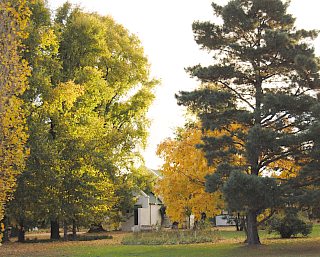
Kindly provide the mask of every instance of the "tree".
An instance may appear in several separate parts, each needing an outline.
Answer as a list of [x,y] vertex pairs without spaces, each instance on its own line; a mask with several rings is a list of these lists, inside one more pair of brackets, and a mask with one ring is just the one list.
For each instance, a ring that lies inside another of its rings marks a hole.
[[[48,98],[55,83],[58,83],[58,75],[61,68],[58,58],[58,50],[59,46],[57,38],[51,24],[50,11],[42,0],[30,1],[27,4],[31,12],[30,20],[26,29],[29,35],[24,41],[25,49],[22,53],[24,57],[28,62],[31,72],[28,81],[29,86],[23,95],[24,107],[27,113],[26,118],[28,126],[28,140],[27,145],[30,150],[30,155],[27,161],[25,170],[18,178],[17,190],[14,194],[14,200],[9,203],[6,212],[11,221],[15,221],[19,226],[21,236],[19,240],[24,241],[23,232],[30,225],[37,225],[38,220],[46,217],[46,210],[43,206],[43,199],[47,192],[44,185],[43,181],[47,181],[53,183],[54,179],[48,175],[52,175],[52,170],[50,167],[55,161],[54,157],[56,152],[52,147],[50,150],[50,143],[45,133],[46,125],[45,123],[46,117],[43,111],[42,105]],[[53,200],[52,204],[56,203]]]
[[[101,221],[106,217],[122,210],[124,205],[133,197],[128,190],[134,182],[133,176],[127,176],[134,168],[135,163],[141,160],[140,150],[146,143],[148,123],[146,113],[154,97],[153,88],[158,82],[149,78],[149,66],[138,39],[110,18],[84,12],[77,8],[73,9],[69,3],[58,9],[54,23],[50,18],[50,12],[42,0],[29,2],[32,13],[30,28],[30,36],[26,43],[28,50],[25,54],[32,68],[32,73],[29,80],[30,86],[24,97],[29,109],[28,121],[30,134],[28,144],[30,148],[30,155],[24,175],[19,178],[19,186],[29,192],[28,196],[24,195],[25,190],[18,190],[12,205],[26,209],[15,212],[10,207],[9,212],[13,218],[28,221],[28,216],[21,217],[21,214],[33,213],[31,217],[41,223],[51,221],[51,237],[55,239],[59,238],[59,225],[63,223],[66,231],[67,225],[88,224]],[[31,194],[35,204],[27,205],[19,205],[23,200],[30,201]]]
[[311,91],[319,86],[319,63],[310,42],[317,36],[316,31],[297,30],[294,26],[295,19],[286,12],[288,4],[278,0],[233,0],[223,7],[213,3],[212,6],[215,14],[222,19],[222,24],[214,24],[210,22],[194,22],[193,27],[196,42],[203,48],[213,54],[214,64],[207,67],[197,66],[188,68],[189,73],[204,83],[214,83],[219,87],[213,90],[206,88],[187,93],[182,91],[177,97],[179,104],[187,106],[200,116],[204,129],[229,129],[231,123],[237,123],[248,129],[244,131],[240,130],[232,132],[232,137],[205,137],[202,147],[210,165],[217,157],[226,156],[232,151],[246,158],[244,165],[231,165],[222,160],[215,173],[207,179],[206,186],[208,191],[223,190],[229,207],[246,212],[247,218],[248,244],[260,244],[257,227],[257,215],[265,209],[277,205],[280,197],[288,196],[290,187],[284,188],[285,181],[280,182],[274,179],[264,177],[274,162],[281,160],[290,160],[294,162],[299,159],[307,158],[314,139],[309,128],[316,120],[311,108],[318,102]]
[[162,196],[167,208],[166,211],[171,220],[184,223],[191,214],[195,214],[195,218],[199,222],[204,212],[208,217],[212,217],[216,214],[221,212],[223,204],[219,191],[213,194],[204,191],[205,177],[209,174],[214,172],[215,167],[209,167],[202,151],[195,146],[202,143],[201,139],[202,135],[201,129],[197,124],[177,131],[177,137],[174,139],[167,139],[158,146],[157,154],[165,161],[160,170],[163,177],[158,182],[156,188],[158,194]]
[[[119,157],[115,166],[125,168],[135,158],[139,157],[137,150],[145,145],[147,136],[147,129],[149,122],[146,117],[146,113],[154,98],[153,89],[157,81],[149,78],[149,65],[139,41],[135,35],[129,33],[123,26],[118,24],[110,17],[105,17],[95,14],[85,13],[77,9],[69,9],[65,5],[63,9],[58,10],[58,14],[63,10],[64,15],[58,15],[63,22],[55,24],[60,26],[61,33],[60,54],[63,67],[63,80],[75,79],[78,84],[88,80],[83,72],[88,67],[93,67],[99,71],[99,76],[106,81],[106,89],[103,91],[104,97],[100,97],[96,103],[96,111],[106,122],[105,126],[109,128],[111,138],[107,140],[110,144],[109,149],[118,150],[112,155]],[[95,90],[93,81],[91,87],[92,92]],[[91,74],[90,78],[94,79]]]
[[28,24],[29,12],[26,1],[22,0],[17,0],[13,1],[0,1],[0,18],[1,22],[0,31],[0,101],[0,191],[0,221],[3,219],[5,203],[11,195],[15,187],[17,175],[23,170],[28,151],[26,150],[25,145],[27,139],[25,117],[21,97],[27,86],[27,77],[29,73],[27,62],[22,58],[20,53],[23,49],[22,40],[27,37],[26,28]]
[[[133,198],[131,190],[133,176],[126,175],[135,170],[134,166],[141,158],[139,151],[146,144],[147,132],[149,122],[146,117],[146,113],[154,97],[152,90],[158,81],[149,78],[149,67],[148,62],[144,55],[143,50],[137,37],[131,34],[122,26],[115,23],[111,17],[105,17],[95,14],[85,13],[78,9],[73,9],[65,5],[57,12],[56,26],[60,27],[60,52],[63,68],[63,80],[75,79],[75,82],[85,86],[86,92],[81,100],[81,107],[88,106],[91,110],[92,115],[87,118],[86,122],[99,132],[86,143],[82,153],[88,156],[88,161],[93,162],[98,169],[109,175],[112,182],[115,186],[114,191],[118,200],[113,207],[113,212],[108,214],[118,220],[117,213],[121,213],[127,204],[128,200]],[[97,119],[102,125],[98,131],[97,123],[92,118]],[[84,129],[82,135],[88,135]]]
[[313,115],[317,118],[316,122],[312,125],[311,131],[313,138],[313,144],[309,154],[309,158],[305,159],[299,160],[299,162],[302,167],[300,171],[295,178],[290,181],[290,185],[292,188],[291,195],[292,193],[294,199],[302,209],[306,212],[308,212],[309,218],[314,219],[318,219],[320,216],[320,181],[319,177],[320,159],[320,142],[318,136],[320,132],[320,128],[319,103],[313,107]]

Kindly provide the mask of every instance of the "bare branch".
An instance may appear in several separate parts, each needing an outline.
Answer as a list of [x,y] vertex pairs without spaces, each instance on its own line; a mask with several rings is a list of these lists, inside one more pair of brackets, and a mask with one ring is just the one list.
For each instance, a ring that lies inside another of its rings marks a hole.
[[[275,117],[275,115],[274,115],[270,118],[267,119],[262,122],[262,126],[265,127],[267,127],[284,118],[290,113],[286,112],[285,113],[281,115],[277,118],[274,120],[271,119]],[[267,122],[269,123],[263,124],[266,122]],[[268,122],[269,120],[270,122]]]
[[248,106],[254,110],[255,108],[247,99],[243,98],[241,94],[231,87],[231,86],[226,83],[222,81],[217,81],[220,83],[225,87],[227,88],[236,94],[237,96],[238,97],[247,104],[250,105]]
[[268,158],[263,159],[260,161],[258,166],[260,170],[263,167],[265,167],[272,163],[285,158],[291,155],[295,152],[296,149],[294,149],[281,153],[275,154]]
[[191,176],[187,174],[180,170],[179,169],[179,173],[180,173],[186,177],[192,182],[202,186],[205,186],[205,182]]
[[267,216],[257,223],[257,226],[259,226],[265,222],[272,217],[275,212],[275,210],[271,210],[271,213]]

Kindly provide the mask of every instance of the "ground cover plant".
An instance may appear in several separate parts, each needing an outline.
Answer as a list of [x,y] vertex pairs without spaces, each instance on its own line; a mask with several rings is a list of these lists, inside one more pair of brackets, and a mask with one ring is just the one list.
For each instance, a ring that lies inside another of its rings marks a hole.
[[144,232],[134,233],[127,236],[123,239],[122,243],[126,245],[166,245],[187,244],[203,243],[212,242],[217,242],[219,239],[219,234],[217,231],[207,230],[181,230],[183,231],[175,230],[168,231]]

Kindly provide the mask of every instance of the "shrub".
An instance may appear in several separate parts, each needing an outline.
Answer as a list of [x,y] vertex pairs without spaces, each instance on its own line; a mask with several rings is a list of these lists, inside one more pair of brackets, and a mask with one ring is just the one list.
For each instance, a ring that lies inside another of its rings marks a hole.
[[131,233],[133,234],[127,236],[123,239],[122,244],[129,245],[165,245],[182,244],[201,243],[210,242],[214,242],[219,239],[218,235],[215,231],[207,230],[187,230],[189,231],[181,230],[172,230],[168,231],[143,232]]
[[294,208],[287,208],[283,212],[276,215],[268,222],[269,230],[269,232],[276,232],[280,234],[281,238],[289,238],[292,236],[296,236],[297,234],[301,234],[304,236],[306,236],[310,234],[312,230],[312,224],[308,222],[305,221],[302,216],[298,214],[298,210]]

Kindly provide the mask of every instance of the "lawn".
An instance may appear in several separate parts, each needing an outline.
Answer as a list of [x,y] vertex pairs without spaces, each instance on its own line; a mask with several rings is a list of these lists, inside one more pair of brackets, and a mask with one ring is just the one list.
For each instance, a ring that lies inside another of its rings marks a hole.
[[98,257],[121,257],[125,256],[158,257],[180,257],[187,256],[194,257],[198,256],[205,257],[209,256],[218,257],[249,257],[253,256],[270,257],[320,257],[320,226],[315,226],[312,235],[307,238],[281,239],[277,238],[262,231],[261,236],[263,245],[255,247],[248,247],[241,243],[243,236],[241,232],[229,231],[219,231],[223,239],[216,243],[188,245],[154,246],[147,246],[141,245],[131,246],[119,244],[124,234],[118,233],[114,233],[114,239],[109,239],[93,241],[75,242],[28,243],[24,244],[12,243],[1,247],[0,252],[0,256],[19,256],[23,257],[32,256],[50,257],[64,256],[85,257],[83,256]]

